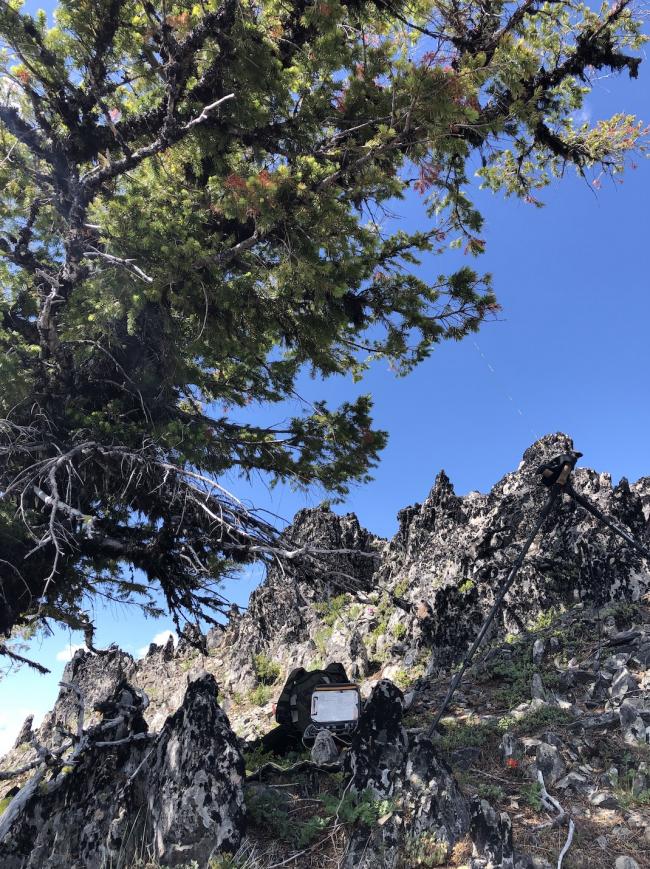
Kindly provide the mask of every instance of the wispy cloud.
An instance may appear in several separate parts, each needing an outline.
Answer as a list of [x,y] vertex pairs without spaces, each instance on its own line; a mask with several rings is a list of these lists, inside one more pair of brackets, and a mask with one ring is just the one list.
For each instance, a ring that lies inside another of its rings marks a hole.
[[58,661],[67,662],[71,660],[77,650],[84,649],[85,647],[82,643],[81,645],[75,644],[68,644],[68,646],[61,650],[56,654],[56,660]]
[[[154,636],[151,642],[157,645],[164,646],[171,636],[174,640],[174,645],[176,645],[178,641],[178,635],[169,629],[158,633]],[[137,650],[136,656],[140,658],[144,657],[147,653],[150,645],[146,645]]]

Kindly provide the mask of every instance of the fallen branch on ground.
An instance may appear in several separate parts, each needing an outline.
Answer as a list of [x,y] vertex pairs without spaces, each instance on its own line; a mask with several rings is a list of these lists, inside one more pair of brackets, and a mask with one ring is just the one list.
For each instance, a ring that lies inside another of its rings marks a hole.
[[540,787],[540,798],[547,809],[553,809],[558,812],[558,816],[552,821],[547,824],[543,824],[538,829],[548,826],[558,826],[568,819],[568,825],[569,827],[566,841],[558,857],[557,869],[561,869],[563,859],[570,847],[572,842],[575,829],[575,823],[565,811],[557,799],[553,797],[547,792],[542,772],[538,770],[537,776]]
[[267,774],[284,775],[301,772],[308,770],[316,772],[330,773],[342,771],[342,763],[320,764],[305,760],[288,767],[283,767],[271,762],[265,764],[245,778],[245,782],[261,781],[263,776]]

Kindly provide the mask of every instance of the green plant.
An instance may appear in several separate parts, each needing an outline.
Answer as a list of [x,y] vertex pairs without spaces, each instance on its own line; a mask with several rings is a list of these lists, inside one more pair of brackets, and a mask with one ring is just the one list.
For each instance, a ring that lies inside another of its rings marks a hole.
[[314,606],[315,612],[321,616],[321,621],[326,625],[332,627],[342,614],[345,607],[348,602],[348,595],[344,593],[323,601],[317,602]]
[[645,789],[635,794],[635,793],[630,790],[620,790],[616,789],[615,793],[621,806],[625,809],[638,806],[650,806],[650,789]]
[[419,836],[407,838],[406,849],[409,867],[435,867],[444,865],[447,861],[449,850],[449,844],[439,839],[434,832],[423,832]]
[[261,684],[268,685],[272,685],[277,681],[281,673],[281,668],[279,664],[263,653],[254,655],[253,662],[253,667],[256,677]]
[[1,799],[0,800],[0,815],[2,815],[7,808],[12,799],[12,797],[6,797]]
[[181,672],[188,672],[196,663],[198,658],[198,654],[194,654],[180,661],[180,668]]
[[246,797],[249,820],[255,825],[264,830],[272,829],[274,837],[295,847],[302,848],[307,846],[336,819],[338,823],[352,826],[358,822],[373,826],[380,817],[390,811],[392,804],[385,800],[377,801],[369,789],[358,794],[346,791],[342,797],[323,791],[315,801],[316,807],[314,813],[309,817],[299,817],[290,814],[291,802],[287,796],[273,791],[248,791]]
[[537,666],[530,660],[529,645],[515,640],[512,656],[506,659],[497,659],[488,663],[486,669],[488,677],[499,680],[504,684],[494,691],[493,697],[500,704],[512,708],[525,700],[530,699],[530,692],[532,677],[538,670]]
[[449,723],[445,722],[445,730],[442,735],[439,744],[443,750],[448,751],[463,747],[480,747],[493,740],[498,733],[497,728],[492,724],[480,722],[472,723]]
[[226,854],[222,854],[215,857],[211,858],[207,869],[243,869],[246,867],[247,863],[246,859],[239,859],[236,855]]
[[562,726],[572,723],[574,719],[570,712],[560,708],[552,706],[544,706],[526,714],[517,720],[512,721],[512,729],[517,733],[524,733],[529,734],[541,729],[553,726]]
[[308,751],[291,751],[284,755],[276,755],[270,751],[266,751],[259,747],[252,750],[244,752],[243,754],[247,775],[252,773],[267,763],[272,763],[282,768],[286,768],[302,760],[308,759],[310,755]]
[[330,626],[324,626],[316,631],[313,638],[315,646],[323,658],[327,660],[328,654],[328,645],[333,633],[333,628]]
[[424,673],[424,669],[422,665],[415,665],[410,670],[400,669],[393,675],[392,680],[400,689],[405,690],[415,683],[418,679],[422,677]]
[[541,784],[538,782],[533,782],[522,785],[520,794],[525,800],[536,812],[542,811],[543,805],[541,798]]
[[393,634],[398,640],[403,638],[407,632],[406,626],[402,622],[398,622],[393,629]]
[[619,776],[615,792],[616,797],[623,808],[628,809],[634,807],[650,805],[650,788],[634,792],[634,784],[644,747],[634,753],[627,751],[618,760]]
[[467,579],[461,583],[458,587],[458,591],[463,595],[469,594],[475,587],[475,583],[472,579]]
[[296,845],[298,824],[290,819],[288,812],[288,799],[285,795],[273,790],[266,790],[260,791],[247,788],[245,795],[247,811],[249,822],[263,830],[272,830],[275,839]]
[[479,797],[490,802],[499,802],[505,797],[505,793],[501,786],[489,784],[481,784],[478,788],[477,792]]
[[395,586],[394,591],[395,596],[403,598],[408,590],[410,585],[409,580],[405,578],[397,583]]
[[375,644],[378,639],[388,633],[388,619],[385,617],[383,617],[368,635],[374,640]]
[[528,624],[528,630],[534,633],[548,630],[553,624],[562,614],[565,611],[559,607],[550,607],[550,608],[542,612]]
[[372,827],[381,816],[391,811],[393,803],[389,800],[377,800],[370,788],[359,793],[346,791],[341,799],[331,794],[321,794],[321,800],[325,811],[329,817],[337,816],[339,821],[345,824],[353,825],[358,821]]
[[266,685],[259,685],[251,691],[248,696],[249,702],[257,706],[263,706],[267,704],[271,698],[272,694],[271,688]]
[[390,607],[390,603],[387,597],[383,596],[378,603],[376,609],[376,614],[378,621],[374,628],[364,637],[364,643],[370,655],[379,660],[385,660],[388,656],[388,648],[386,647],[380,654],[378,650],[378,641],[388,633],[388,624],[391,613]]

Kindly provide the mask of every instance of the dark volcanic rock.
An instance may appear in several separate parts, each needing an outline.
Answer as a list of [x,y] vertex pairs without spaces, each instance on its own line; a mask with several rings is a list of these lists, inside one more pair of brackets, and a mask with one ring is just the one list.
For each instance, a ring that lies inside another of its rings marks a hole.
[[[112,646],[99,656],[83,650],[77,650],[64,669],[63,681],[76,684],[83,695],[87,716],[91,716],[96,704],[112,696],[122,681],[131,681],[135,665],[134,659],[116,646]],[[60,691],[56,702],[52,710],[46,717],[39,731],[39,738],[42,742],[55,737],[59,728],[74,729],[77,713],[76,694],[64,685]]]
[[14,749],[19,747],[24,744],[31,741],[33,735],[32,732],[32,727],[34,716],[29,714],[25,719],[25,720],[17,737],[14,744]]
[[406,865],[428,865],[419,861],[424,858],[430,860],[434,854],[443,863],[455,842],[466,833],[469,821],[467,805],[449,768],[438,756],[432,743],[427,737],[420,737],[411,744],[401,722],[403,700],[401,692],[391,682],[381,681],[375,688],[365,708],[345,765],[352,778],[351,787],[358,791],[370,788],[378,799],[391,798],[392,811],[373,828],[362,823],[352,835],[343,864],[346,869],[369,869],[380,866],[386,869]]
[[[474,492],[462,497],[456,496],[447,477],[441,474],[425,502],[400,513],[400,530],[385,550],[376,582],[391,587],[406,583],[409,601],[427,600],[434,616],[421,640],[431,647],[436,663],[445,664],[460,657],[477,632],[514,557],[546,499],[547,491],[539,482],[536,468],[556,454],[573,449],[573,443],[566,435],[558,434],[542,438],[526,450],[517,471],[505,475],[487,496]],[[535,616],[555,607],[587,601],[600,605],[611,599],[637,599],[648,585],[648,566],[638,553],[565,496],[553,511],[524,564],[495,623],[494,632],[519,633]],[[609,475],[579,467],[575,472],[574,486],[640,539],[648,526],[644,510],[645,487],[640,483],[631,488],[625,481],[613,488]]]
[[509,816],[505,813],[497,813],[486,800],[475,798],[471,805],[471,814],[470,833],[474,846],[474,855],[471,865],[473,869],[511,869],[514,865],[514,853],[512,837],[512,826]]
[[346,767],[352,778],[352,788],[359,792],[369,787],[380,797],[391,797],[394,791],[395,780],[399,775],[408,747],[408,737],[402,724],[403,694],[391,681],[383,680],[378,683],[366,704],[346,759]]
[[[211,855],[223,851],[234,852],[239,845],[245,818],[243,791],[244,765],[236,739],[216,701],[217,687],[212,675],[192,682],[182,705],[158,736],[106,747],[93,743],[80,757],[79,765],[36,790],[0,845],[0,865],[5,869],[100,869],[129,866],[136,851],[151,854],[170,867],[195,861],[205,868]],[[116,741],[125,737],[122,727],[101,734],[101,741]],[[124,686],[114,698],[115,705],[121,704]]]
[[[23,816],[16,819],[0,849],[0,865],[9,869],[102,869],[128,857],[137,842],[165,865],[206,864],[213,849],[235,852],[244,823],[242,760],[228,720],[215,701],[217,681],[238,734],[249,738],[270,728],[273,704],[254,705],[250,691],[273,681],[274,700],[293,667],[320,668],[334,659],[342,662],[351,678],[368,679],[362,687],[371,692],[345,763],[351,791],[370,790],[386,810],[378,824],[355,828],[342,864],[346,869],[444,864],[454,844],[471,832],[475,867],[514,865],[510,820],[480,800],[469,806],[424,728],[443,697],[446,666],[460,660],[476,635],[547,494],[536,475],[537,466],[574,445],[564,434],[543,437],[526,451],[517,470],[504,476],[488,494],[457,495],[443,471],[423,503],[401,510],[397,535],[388,543],[363,530],[354,515],[338,516],[326,507],[300,511],[282,537],[293,553],[281,566],[272,566],[245,613],[233,606],[228,625],[213,628],[206,638],[196,635],[155,647],[139,662],[114,647],[101,656],[80,650],[66,668],[64,680],[77,683],[85,698],[88,727],[96,709],[107,715],[128,682],[150,695],[150,708],[138,710],[134,692],[128,722],[110,738],[141,736],[108,749],[91,745],[75,767],[52,782],[34,778]],[[571,723],[568,740],[503,738],[503,757],[528,770],[542,769],[547,786],[588,797],[608,784],[595,781],[588,765],[602,736],[621,738],[633,748],[650,740],[650,703],[646,668],[650,654],[650,627],[647,613],[632,623],[618,601],[639,601],[647,590],[650,577],[647,561],[565,496],[557,504],[532,548],[494,623],[489,641],[532,630],[545,636],[526,645],[524,668],[510,643],[491,649],[466,679],[493,683],[504,674],[525,673],[525,695],[533,687],[538,698],[509,710],[522,727],[529,713],[566,710]],[[650,540],[650,478],[613,487],[610,476],[580,467],[574,474],[574,486],[640,539]],[[75,727],[77,710],[75,693],[63,687],[54,709],[34,737],[51,747],[61,743],[63,731]],[[465,690],[465,683],[454,699],[465,715],[480,715],[480,690]],[[410,687],[409,733],[402,724],[403,694],[386,676]],[[465,747],[449,758],[460,766],[475,765],[478,749]],[[28,762],[36,756],[35,742],[26,729],[27,740],[12,756]],[[601,650],[580,656],[580,642],[602,637]],[[541,615],[560,619],[552,632],[533,625]],[[518,865],[539,865],[520,857]]]

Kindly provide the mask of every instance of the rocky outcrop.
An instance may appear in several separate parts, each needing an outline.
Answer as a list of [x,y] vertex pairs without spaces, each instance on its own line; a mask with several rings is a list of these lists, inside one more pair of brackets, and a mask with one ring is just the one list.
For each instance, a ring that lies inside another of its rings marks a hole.
[[[372,802],[372,812],[358,812],[335,859],[347,867],[444,865],[543,867],[542,857],[526,857],[518,844],[521,799],[485,784],[514,776],[533,806],[538,773],[560,801],[589,818],[619,812],[618,827],[650,843],[650,828],[642,812],[622,810],[621,781],[640,802],[650,798],[650,776],[640,757],[650,739],[650,614],[641,602],[650,582],[649,565],[631,548],[566,497],[558,503],[529,554],[474,668],[469,672],[437,734],[429,734],[428,723],[446,693],[451,669],[472,642],[516,553],[547,496],[535,473],[538,465],[573,445],[565,435],[544,437],[527,450],[517,470],[505,476],[488,494],[457,495],[442,471],[425,501],[401,511],[396,537],[384,542],[362,529],[354,515],[338,516],[326,507],[301,511],[283,535],[292,557],[270,571],[243,614],[234,607],[227,624],[150,649],[140,662],[115,647],[101,655],[79,650],[67,667],[63,679],[79,686],[86,702],[85,727],[102,728],[112,698],[129,683],[149,697],[149,706],[135,711],[126,730],[97,738],[73,769],[53,770],[29,796],[27,808],[0,847],[0,865],[13,869],[117,866],[138,844],[165,865],[206,864],[214,851],[236,851],[244,830],[242,742],[267,730],[273,723],[273,702],[291,668],[340,661],[368,699],[344,765],[345,793]],[[650,478],[614,486],[609,475],[578,468],[573,484],[639,539],[650,539]],[[37,757],[37,743],[57,747],[75,725],[79,705],[73,690],[63,687],[53,710],[35,734],[29,726],[8,760],[17,766]],[[284,783],[280,795],[258,782],[256,800],[284,814],[285,828],[273,814],[251,825],[252,836],[273,832],[284,845],[303,840],[292,831],[305,803],[321,803],[319,787],[305,797],[304,782],[295,788],[296,808]],[[319,766],[330,766],[338,748],[323,735],[314,756]],[[499,765],[468,789],[473,771],[486,762],[486,739]],[[344,824],[320,808],[313,831],[333,822],[332,842]],[[616,752],[632,757],[630,763],[611,765]],[[296,867],[309,866],[311,850],[300,845],[306,856]],[[287,854],[277,849],[269,862],[281,863]],[[463,770],[464,790],[458,786],[453,771]],[[464,738],[476,726],[481,739]]]
[[[5,869],[99,869],[131,866],[136,856],[148,856],[170,866],[185,865],[194,860],[204,867],[212,854],[237,850],[244,826],[243,763],[237,741],[216,701],[217,685],[209,675],[190,684],[182,705],[157,735],[144,734],[139,715],[126,726],[122,720],[113,727],[98,725],[74,768],[64,768],[57,777],[34,792],[0,844],[0,864]],[[105,702],[110,715],[124,704],[123,693],[129,689],[123,682],[118,692]]]
[[[520,544],[524,540],[547,496],[535,470],[552,456],[573,449],[572,441],[562,434],[542,438],[526,451],[517,470],[499,481],[488,495],[473,493],[463,497],[456,496],[447,475],[440,473],[426,502],[402,513],[399,532],[386,548],[377,577],[378,585],[392,589],[402,585],[409,601],[426,600],[433,613],[420,635],[421,643],[432,649],[436,665],[456,659],[479,629],[499,582],[505,575]],[[565,495],[545,525],[507,598],[494,631],[519,634],[536,616],[549,610],[583,601],[602,605],[612,599],[639,599],[650,579],[648,566],[637,552],[599,524]],[[575,470],[575,487],[642,540],[648,524],[644,510],[650,491],[643,483],[631,488],[625,479],[614,487],[609,475],[581,468]]]
[[[478,631],[519,546],[527,534],[547,496],[535,471],[543,461],[574,446],[569,438],[561,434],[544,437],[526,451],[518,468],[498,482],[489,494],[456,495],[450,479],[441,471],[426,501],[401,511],[397,535],[387,543],[362,530],[354,516],[337,516],[326,508],[300,511],[285,537],[297,550],[307,544],[319,551],[342,550],[341,554],[298,559],[281,569],[272,568],[264,584],[252,595],[248,613],[236,616],[226,630],[218,630],[211,651],[220,683],[227,692],[248,693],[257,683],[253,659],[259,653],[282,663],[284,675],[295,666],[308,666],[336,657],[356,679],[395,675],[400,669],[418,675],[458,660]],[[522,633],[539,616],[582,602],[601,606],[611,600],[637,600],[649,586],[650,568],[637,552],[565,496],[555,509],[530,552],[494,626],[493,635]],[[580,467],[575,473],[575,486],[641,540],[650,529],[650,477],[631,486],[624,480],[614,487],[609,475]]]
[[[469,817],[467,805],[449,768],[439,757],[433,744],[427,737],[421,736],[410,742],[402,723],[403,693],[389,681],[380,681],[374,689],[366,705],[346,759],[346,767],[350,777],[350,787],[357,792],[370,790],[375,797],[386,800],[387,813],[377,825],[360,824],[351,837],[343,865],[348,869],[369,869],[380,866],[388,868],[407,865],[443,865],[453,846],[468,831]],[[433,862],[420,862],[425,858]]]
[[[247,613],[232,620],[229,627],[227,643],[231,650],[230,672],[237,675],[237,685],[245,689],[254,687],[256,681],[252,661],[253,655],[261,652],[271,654],[277,649],[283,649],[282,659],[288,670],[324,654],[315,641],[318,618],[313,606],[344,591],[367,592],[373,588],[373,579],[379,560],[378,547],[382,542],[362,528],[354,514],[339,516],[326,507],[300,510],[283,535],[284,544],[297,552],[307,546],[317,555],[298,555],[290,561],[270,569],[267,579],[251,596]],[[358,639],[346,633],[340,640],[337,659],[361,677],[367,673]]]

